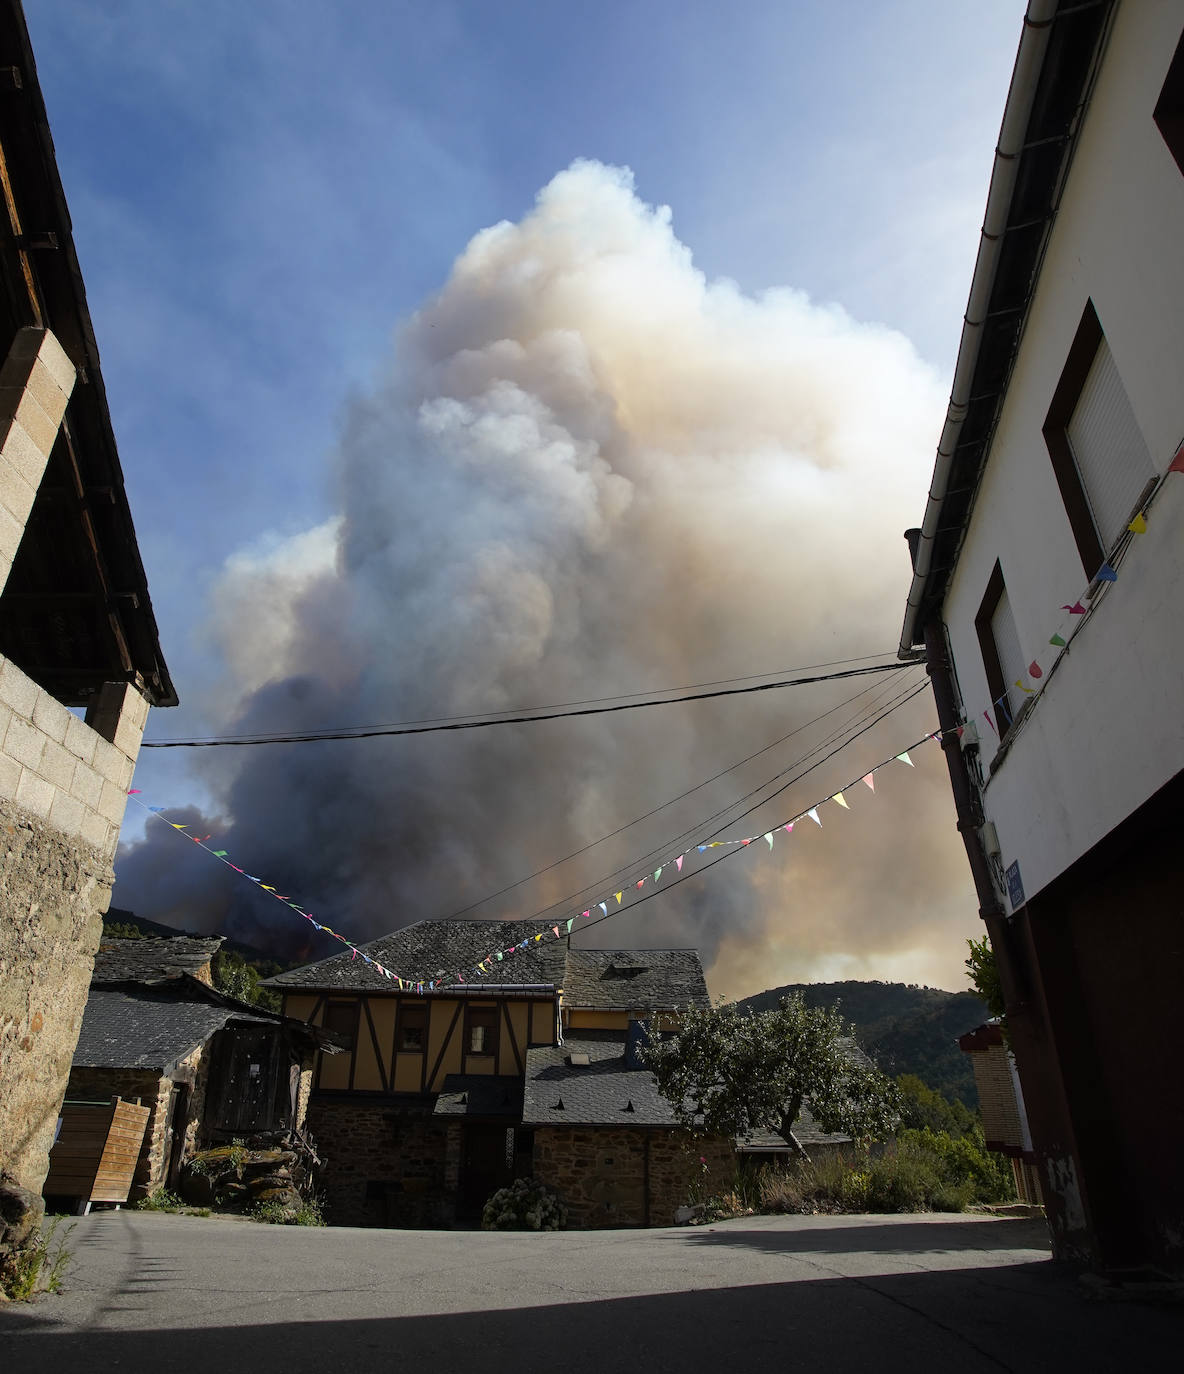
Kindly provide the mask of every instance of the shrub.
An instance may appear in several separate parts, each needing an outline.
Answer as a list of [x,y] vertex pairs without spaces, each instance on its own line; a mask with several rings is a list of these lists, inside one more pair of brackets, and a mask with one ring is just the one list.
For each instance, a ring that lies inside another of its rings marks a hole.
[[267,1224],[290,1225],[312,1227],[324,1227],[328,1224],[324,1220],[320,1199],[309,1199],[302,1201],[298,1209],[279,1201],[265,1201],[257,1203],[251,1210],[249,1214],[252,1220]]
[[535,1180],[519,1178],[493,1194],[483,1208],[481,1224],[485,1230],[517,1230],[550,1231],[563,1229],[567,1220],[567,1209],[556,1195]]
[[162,1186],[143,1198],[131,1205],[134,1210],[173,1212],[180,1210],[184,1207],[183,1200]]
[[28,1301],[39,1291],[55,1293],[60,1291],[64,1274],[71,1257],[67,1243],[76,1223],[72,1222],[60,1231],[63,1218],[54,1216],[47,1229],[35,1231],[24,1246],[0,1258],[0,1291],[11,1300]]

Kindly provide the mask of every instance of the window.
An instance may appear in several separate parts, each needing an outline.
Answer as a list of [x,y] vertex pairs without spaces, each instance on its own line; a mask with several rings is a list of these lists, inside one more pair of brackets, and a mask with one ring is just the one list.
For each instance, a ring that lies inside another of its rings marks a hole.
[[1088,302],[1050,405],[1043,432],[1085,572],[1092,579],[1107,558],[1156,479],[1156,472],[1092,302]]
[[497,1030],[497,1007],[468,1007],[466,1008],[465,1029],[465,1038],[468,1054],[489,1055],[494,1054]]
[[1184,174],[1184,35],[1182,33],[1153,114],[1154,121],[1180,170]]
[[396,1049],[402,1051],[423,1052],[425,1047],[428,1016],[428,1009],[425,1004],[419,1003],[401,1002],[398,1009],[396,1029]]
[[1026,694],[1018,684],[1026,680],[1027,668],[999,563],[997,561],[975,621],[994,710],[996,725],[1001,738],[1007,733],[1019,715]]
[[328,1001],[323,1016],[323,1029],[346,1036],[352,1044],[356,1031],[358,1012],[358,1005],[356,1001]]

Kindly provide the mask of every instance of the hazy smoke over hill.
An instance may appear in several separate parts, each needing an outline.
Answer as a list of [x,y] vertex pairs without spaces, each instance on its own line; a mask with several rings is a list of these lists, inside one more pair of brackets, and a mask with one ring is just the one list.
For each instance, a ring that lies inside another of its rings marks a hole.
[[[350,403],[334,464],[341,516],[319,530],[242,553],[224,568],[209,636],[226,669],[218,697],[202,706],[224,732],[281,731],[450,715],[591,698],[838,660],[894,647],[909,573],[901,531],[918,517],[944,396],[905,338],[784,289],[748,299],[727,281],[706,282],[672,232],[669,212],[640,202],[627,172],[582,162],[553,179],[526,218],[478,233],[441,292],[404,325],[383,382]],[[366,939],[418,918],[447,915],[597,839],[867,687],[884,698],[906,685],[897,677],[558,723],[399,739],[213,751],[201,760],[222,813],[203,822],[250,872],[269,875],[336,928]],[[975,925],[940,759],[929,745],[913,773],[899,769],[771,854],[747,852],[589,935],[602,944],[699,945],[718,991],[741,993],[793,978],[875,975],[949,981],[957,975],[960,936]],[[117,902],[150,918],[229,926],[238,937],[278,945],[306,928],[158,826],[120,857]],[[474,911],[475,916],[528,916],[655,847],[789,763],[869,702],[867,696],[738,771],[575,861]],[[924,696],[731,833],[757,833],[933,726]]]

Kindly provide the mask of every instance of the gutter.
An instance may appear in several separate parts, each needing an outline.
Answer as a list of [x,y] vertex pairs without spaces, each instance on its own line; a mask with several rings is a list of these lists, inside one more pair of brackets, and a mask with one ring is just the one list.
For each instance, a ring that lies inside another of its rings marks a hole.
[[950,467],[966,415],[986,317],[1028,125],[1058,0],[1029,0],[997,144],[984,217],[947,413],[939,443],[925,513],[914,553],[914,570],[897,658],[908,661],[923,658],[925,653],[914,649],[918,620],[931,565],[933,546],[948,485]]

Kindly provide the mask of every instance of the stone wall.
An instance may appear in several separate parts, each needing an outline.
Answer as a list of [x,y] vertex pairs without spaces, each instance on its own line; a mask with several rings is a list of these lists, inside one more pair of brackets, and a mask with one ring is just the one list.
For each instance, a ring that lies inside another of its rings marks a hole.
[[421,1107],[313,1096],[306,1121],[325,1166],[322,1181],[325,1193],[327,1218],[333,1225],[427,1227],[450,1225],[455,1215],[460,1126],[431,1117],[431,1102]]
[[716,1137],[698,1138],[681,1131],[658,1128],[593,1127],[539,1127],[534,1136],[533,1170],[535,1178],[559,1194],[569,1209],[569,1228],[656,1225],[671,1225],[677,1208],[728,1188],[737,1168],[732,1142]]
[[149,705],[131,684],[105,684],[84,722],[25,675],[13,662],[0,656],[0,1169],[36,1195],[41,1189],[48,1167],[48,1153],[65,1088],[114,875],[110,867]]

